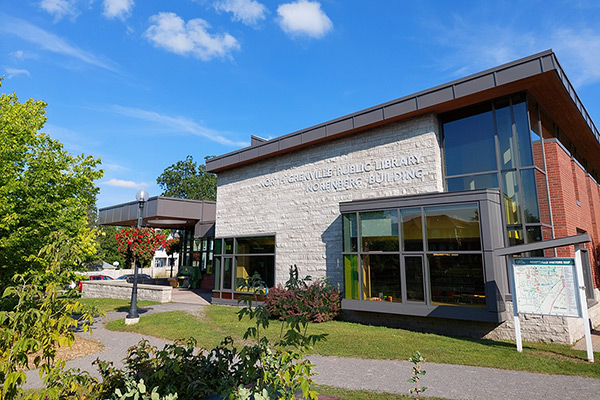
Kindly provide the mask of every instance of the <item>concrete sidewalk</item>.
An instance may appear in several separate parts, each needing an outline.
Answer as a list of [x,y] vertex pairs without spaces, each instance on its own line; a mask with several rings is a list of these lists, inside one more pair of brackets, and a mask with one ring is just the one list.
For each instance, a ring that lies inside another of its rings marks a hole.
[[[427,373],[420,382],[428,388],[424,395],[455,399],[521,399],[525,398],[535,400],[600,399],[600,379],[555,375],[547,375],[527,372],[424,362],[423,368]],[[369,360],[311,355],[309,359],[315,364],[318,375],[313,378],[316,383],[352,389],[362,389],[392,393],[408,394],[412,385],[406,381],[411,377],[412,364],[407,361],[385,360]],[[97,376],[96,369],[90,364],[97,358],[114,362],[116,366],[120,367],[129,347],[134,345],[144,338],[148,339],[151,344],[161,347],[169,341],[132,333],[108,331],[104,326],[105,320],[124,318],[126,312],[110,312],[106,318],[94,324],[91,338],[99,341],[105,345],[104,351],[67,362],[67,367],[86,370]],[[144,308],[142,315],[159,312],[181,310],[202,316],[203,305],[186,303],[168,303]],[[26,388],[34,388],[42,385],[37,371],[28,371]]]

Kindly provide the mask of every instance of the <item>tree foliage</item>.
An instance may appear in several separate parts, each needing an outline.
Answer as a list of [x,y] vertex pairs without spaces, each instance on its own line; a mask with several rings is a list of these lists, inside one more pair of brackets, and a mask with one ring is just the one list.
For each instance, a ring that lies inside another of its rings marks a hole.
[[192,156],[188,155],[185,160],[181,160],[166,168],[162,174],[157,178],[157,182],[163,191],[162,195],[177,198],[196,200],[207,200],[216,201],[216,196],[217,180],[216,175],[205,171],[205,165],[198,164],[193,160]]
[[105,225],[98,228],[97,242],[99,246],[97,256],[98,259],[110,264],[114,264],[114,262],[119,262],[119,268],[126,268],[127,266],[125,257],[122,252],[118,250],[118,244],[116,238],[119,228],[114,226]]
[[39,368],[47,388],[36,397],[54,399],[61,398],[82,386],[73,384],[86,381],[89,376],[84,373],[64,370],[64,362],[55,358],[58,346],[71,346],[74,339],[73,328],[78,327],[87,332],[93,321],[93,315],[97,313],[96,309],[84,306],[77,301],[75,291],[58,295],[65,283],[75,279],[72,268],[80,263],[81,250],[75,241],[61,232],[55,232],[49,237],[50,243],[42,248],[38,255],[44,267],[42,271],[27,271],[22,274],[14,274],[12,285],[6,287],[1,298],[2,304],[0,311],[0,400],[8,400],[23,397],[21,388],[26,380],[25,368]]
[[94,206],[98,189],[94,185],[94,180],[101,178],[103,171],[96,169],[101,160],[82,155],[75,156],[65,151],[61,143],[40,132],[46,120],[45,111],[46,103],[30,99],[23,103],[18,102],[18,97],[14,94],[0,94],[0,288],[4,288],[15,273],[22,273],[28,270],[43,270],[43,262],[38,255],[39,251],[50,242],[51,232],[64,232],[76,246],[83,260],[96,254],[94,231],[89,227],[88,212]]

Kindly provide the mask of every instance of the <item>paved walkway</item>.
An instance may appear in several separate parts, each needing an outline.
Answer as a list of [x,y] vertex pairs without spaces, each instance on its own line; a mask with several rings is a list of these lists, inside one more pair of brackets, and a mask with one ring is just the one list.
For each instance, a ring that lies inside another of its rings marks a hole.
[[[420,382],[428,388],[425,395],[454,399],[526,399],[537,400],[600,399],[600,379],[543,374],[487,368],[431,363],[426,362],[423,366],[427,373]],[[393,393],[408,394],[412,385],[406,381],[410,378],[412,364],[407,361],[381,360],[368,360],[349,358],[327,357],[314,355],[309,357],[316,366],[315,370],[319,374],[314,377],[315,383],[354,389],[363,389]],[[97,358],[114,362],[116,366],[120,366],[128,348],[146,337],[151,344],[161,347],[168,341],[139,334],[109,331],[104,326],[105,320],[124,318],[126,312],[111,312],[102,320],[97,321],[94,325],[92,339],[102,342],[105,347],[103,351],[67,362],[67,367],[86,370],[97,376],[96,370],[90,363]],[[196,297],[186,297],[194,303],[172,303],[146,307],[142,315],[159,312],[181,310],[196,314],[201,312],[204,303]],[[27,388],[41,387],[41,382],[37,371],[27,371]],[[191,294],[181,294],[180,300]]]
[[[600,331],[598,330],[593,330],[591,331],[592,347],[594,352],[600,352]],[[586,341],[585,337],[581,339],[572,347],[577,350],[582,350],[586,351],[587,349]],[[600,362],[595,355],[595,362]]]

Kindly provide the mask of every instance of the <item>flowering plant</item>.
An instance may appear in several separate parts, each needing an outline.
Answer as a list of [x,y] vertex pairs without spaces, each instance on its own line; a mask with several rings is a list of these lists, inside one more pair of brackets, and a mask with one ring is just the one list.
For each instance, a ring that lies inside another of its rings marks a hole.
[[165,236],[151,228],[125,228],[118,231],[115,235],[119,251],[123,253],[126,258],[133,256],[141,263],[144,264],[150,261],[154,255],[155,251],[165,243]]
[[180,249],[180,240],[177,238],[173,238],[165,241],[164,246],[163,244],[166,253],[168,254],[166,255],[171,255],[175,253],[178,253]]

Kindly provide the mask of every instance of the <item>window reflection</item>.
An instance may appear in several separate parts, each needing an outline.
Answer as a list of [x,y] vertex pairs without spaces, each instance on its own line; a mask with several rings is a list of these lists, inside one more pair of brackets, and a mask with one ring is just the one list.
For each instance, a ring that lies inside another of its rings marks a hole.
[[500,150],[500,164],[502,169],[510,169],[516,167],[515,155],[515,145],[513,141],[513,128],[510,103],[508,98],[495,101],[496,128]]
[[401,302],[401,293],[400,270],[399,255],[395,254],[366,254],[362,256],[363,278],[363,299],[366,300]]
[[424,302],[424,291],[423,268],[422,256],[405,256],[404,260],[405,262],[407,301]]
[[359,283],[358,260],[358,255],[344,255],[344,278],[345,298],[359,300]]
[[536,223],[540,222],[540,217],[539,212],[536,180],[535,175],[535,170],[533,169],[521,170],[521,180],[523,188],[523,195],[525,219],[525,223]]
[[502,173],[502,177],[504,201],[506,221],[507,224],[517,224],[521,223],[520,210],[517,176],[515,171],[511,171]]
[[481,254],[430,254],[428,257],[430,273],[431,287],[431,295],[433,304],[446,305],[456,305],[478,307],[485,307],[485,293],[483,271],[482,264],[483,262]]
[[274,287],[274,256],[245,256],[236,256],[236,290],[241,290],[245,280],[251,277],[256,273],[260,276],[262,280],[266,285],[266,287]]
[[494,141],[494,129],[491,105],[487,103],[456,112],[447,116],[443,125],[446,162],[446,175],[455,175],[493,170],[497,169]]
[[476,190],[480,189],[497,188],[499,187],[498,178],[498,173],[492,173],[490,174],[484,174],[453,178],[449,178],[447,181],[448,191]]
[[356,213],[350,214],[343,214],[343,230],[344,240],[343,242],[344,252],[357,252],[357,222]]
[[419,251],[423,250],[423,239],[422,224],[421,209],[401,209],[402,227],[402,231],[403,251]]
[[362,243],[362,251],[399,251],[398,232],[398,219],[396,210],[383,210],[377,211],[360,213],[360,224]]
[[272,236],[268,236],[266,237],[259,237],[237,238],[236,241],[237,245],[237,249],[236,254],[256,254],[275,253],[275,238]]
[[431,207],[425,208],[427,229],[428,251],[481,250],[480,236],[479,217],[477,205],[468,204],[466,205],[458,205],[438,207]]

